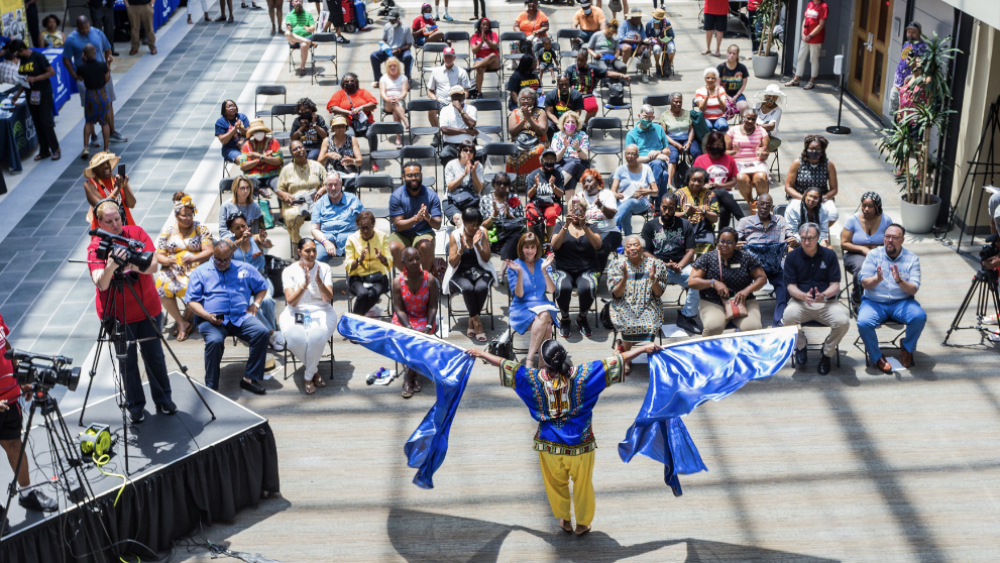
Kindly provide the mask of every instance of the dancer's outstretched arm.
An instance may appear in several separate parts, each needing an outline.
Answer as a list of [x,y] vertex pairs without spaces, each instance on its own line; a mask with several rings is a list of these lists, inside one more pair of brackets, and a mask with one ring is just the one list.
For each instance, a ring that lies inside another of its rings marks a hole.
[[641,347],[633,347],[629,350],[623,353],[622,356],[625,362],[629,362],[639,355],[645,353],[652,354],[660,351],[664,348],[655,343],[650,343]]
[[499,367],[500,363],[506,359],[479,349],[473,348],[465,351],[466,354],[480,359],[484,362]]

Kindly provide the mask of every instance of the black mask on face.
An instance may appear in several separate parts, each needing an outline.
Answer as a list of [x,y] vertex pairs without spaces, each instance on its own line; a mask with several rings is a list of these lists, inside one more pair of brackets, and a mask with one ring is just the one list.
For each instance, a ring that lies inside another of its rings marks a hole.
[[556,164],[554,163],[544,163],[543,161],[542,166],[545,170],[551,170],[555,168]]
[[725,150],[724,146],[714,145],[707,148],[709,153],[709,154],[716,157],[721,156]]
[[355,94],[359,88],[357,83],[349,83],[345,84],[343,88],[345,92],[351,95]]
[[813,150],[809,150],[808,152],[807,150],[807,156],[812,160],[816,160],[820,159],[822,155],[822,151]]

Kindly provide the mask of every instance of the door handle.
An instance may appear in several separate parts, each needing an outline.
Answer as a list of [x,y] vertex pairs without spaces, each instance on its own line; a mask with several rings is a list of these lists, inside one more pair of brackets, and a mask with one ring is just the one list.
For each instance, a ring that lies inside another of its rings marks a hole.
[[868,51],[871,52],[873,49],[873,41],[874,37],[873,33],[869,33],[868,35],[868,39],[865,45]]

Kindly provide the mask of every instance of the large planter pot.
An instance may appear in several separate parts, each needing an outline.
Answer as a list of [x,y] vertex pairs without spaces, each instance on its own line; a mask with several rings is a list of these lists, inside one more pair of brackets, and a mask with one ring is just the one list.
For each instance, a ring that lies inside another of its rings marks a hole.
[[919,234],[930,233],[938,216],[941,201],[939,197],[932,195],[929,196],[933,203],[926,205],[913,204],[907,201],[907,197],[905,194],[901,199],[901,217],[902,225],[906,228],[908,232]]
[[778,54],[772,54],[768,56],[761,56],[755,54],[752,59],[753,70],[755,78],[764,79],[768,79],[773,77],[778,63]]

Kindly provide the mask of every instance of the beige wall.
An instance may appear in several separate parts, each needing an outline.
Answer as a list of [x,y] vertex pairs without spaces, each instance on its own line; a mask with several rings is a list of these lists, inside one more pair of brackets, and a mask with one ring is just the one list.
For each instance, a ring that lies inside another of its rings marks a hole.
[[[956,202],[963,181],[969,168],[968,161],[973,159],[982,134],[984,123],[988,116],[990,104],[1000,95],[1000,31],[978,20],[969,52],[969,70],[966,79],[962,110],[959,115],[961,140],[956,155],[952,196],[952,205],[960,205],[957,217],[962,218],[959,222],[970,226],[976,224],[977,214],[981,231],[990,224],[985,202],[989,200],[988,193],[984,196],[982,209],[975,209],[983,183],[981,178],[967,184],[962,202]],[[968,209],[968,192],[972,189],[972,210]],[[993,163],[1000,163],[1000,148],[993,157]],[[994,184],[1000,184],[1000,174],[997,175]],[[1000,144],[1000,130],[995,140]]]

